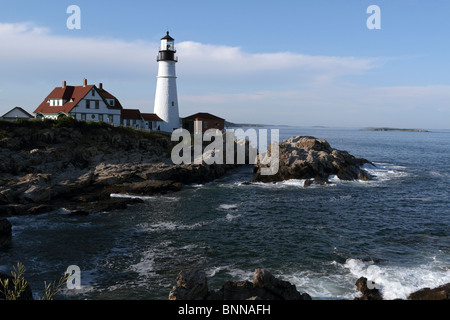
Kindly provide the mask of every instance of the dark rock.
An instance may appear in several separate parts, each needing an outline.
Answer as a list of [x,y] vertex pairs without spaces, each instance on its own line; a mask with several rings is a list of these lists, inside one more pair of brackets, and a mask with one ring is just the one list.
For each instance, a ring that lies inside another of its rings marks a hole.
[[10,222],[6,219],[0,219],[0,249],[7,247],[11,244],[12,238],[12,226]]
[[280,280],[276,278],[269,272],[263,269],[256,269],[254,273],[253,282],[253,286],[256,288],[262,288],[266,290],[275,296],[282,300],[304,300],[302,294],[296,290],[295,286],[286,281]]
[[308,187],[312,185],[314,181],[311,179],[307,179],[306,181],[305,179],[304,186],[304,187]]
[[375,288],[369,289],[367,285],[367,278],[363,277],[361,277],[356,281],[355,286],[356,284],[358,291],[362,292],[362,297],[358,297],[354,299],[356,300],[383,300],[382,296],[379,290]]
[[218,291],[209,291],[208,288],[205,274],[203,272],[196,270],[189,272],[181,272],[177,278],[177,285],[175,285],[169,295],[170,300],[267,300],[311,300],[311,297],[305,293],[302,294],[296,290],[295,286],[286,281],[280,280],[276,278],[269,272],[263,269],[256,269],[254,275],[253,283],[247,280],[241,281],[227,281]]
[[169,295],[169,300],[205,300],[208,294],[208,290],[207,281],[205,273],[198,270],[194,270],[187,272],[181,271],[178,275],[177,280],[177,284],[172,290]]
[[28,214],[36,215],[48,212],[55,210],[56,209],[52,206],[45,204],[38,204],[40,205],[30,207],[26,212]]
[[428,288],[424,288],[415,292],[411,293],[408,297],[409,300],[450,300],[450,283],[443,285],[433,289]]

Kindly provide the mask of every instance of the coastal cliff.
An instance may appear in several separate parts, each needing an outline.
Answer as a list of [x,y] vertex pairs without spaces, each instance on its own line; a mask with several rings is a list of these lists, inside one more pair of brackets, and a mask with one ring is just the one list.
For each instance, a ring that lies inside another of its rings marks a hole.
[[111,198],[110,193],[129,193],[137,195],[150,195],[181,190],[183,184],[208,182],[224,175],[233,165],[193,165],[188,164],[174,165],[169,157],[173,143],[170,139],[170,135],[157,132],[142,132],[123,127],[113,127],[104,123],[89,123],[76,121],[71,118],[58,121],[33,121],[14,123],[0,122],[0,215],[5,217],[22,214],[36,214],[63,207],[73,212],[84,213],[106,211],[143,200],[126,198]]

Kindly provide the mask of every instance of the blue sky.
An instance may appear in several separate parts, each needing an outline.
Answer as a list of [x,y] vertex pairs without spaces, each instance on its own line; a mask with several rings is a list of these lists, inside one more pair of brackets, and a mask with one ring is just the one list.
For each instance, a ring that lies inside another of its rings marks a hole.
[[[70,85],[80,85],[84,77],[94,84],[102,82],[105,88],[117,97],[126,108],[139,108],[143,112],[153,112],[157,67],[156,57],[160,39],[168,29],[175,39],[179,61],[177,65],[180,116],[186,116],[199,111],[213,113],[234,122],[246,122],[312,126],[316,125],[354,127],[383,126],[417,128],[450,128],[450,2],[441,0],[428,1],[420,0],[353,0],[205,1],[196,0],[182,1],[83,1],[43,0],[39,1],[1,0],[0,6],[0,115],[17,105],[32,112],[52,89],[64,80]],[[81,12],[81,30],[69,30],[66,25],[68,5],[79,5]],[[369,30],[365,24],[370,15],[366,11],[371,4],[381,8],[381,30]]]

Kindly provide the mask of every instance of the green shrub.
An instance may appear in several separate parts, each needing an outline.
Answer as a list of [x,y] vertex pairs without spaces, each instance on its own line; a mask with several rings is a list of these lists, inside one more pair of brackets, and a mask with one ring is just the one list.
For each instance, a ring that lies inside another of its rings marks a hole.
[[[0,279],[0,293],[3,294],[6,300],[18,300],[25,291],[28,285],[27,281],[25,280],[23,276],[25,272],[25,268],[23,264],[19,262],[13,269],[11,272],[11,278],[5,279],[4,280]],[[44,292],[43,296],[38,299],[40,300],[52,300],[57,293],[66,285],[69,278],[70,274],[65,273],[58,281],[54,281],[48,284],[44,281]]]

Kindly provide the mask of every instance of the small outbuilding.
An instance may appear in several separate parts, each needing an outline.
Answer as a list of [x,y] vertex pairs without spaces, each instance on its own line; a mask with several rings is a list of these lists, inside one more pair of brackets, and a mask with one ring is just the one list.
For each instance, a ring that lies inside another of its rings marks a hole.
[[225,124],[225,119],[222,118],[209,113],[200,112],[189,116],[182,119],[182,127],[192,133],[200,133],[205,131],[209,129],[213,129],[224,130]]
[[12,121],[25,120],[29,120],[34,119],[34,116],[29,113],[22,108],[20,107],[15,107],[0,117],[0,120]]

